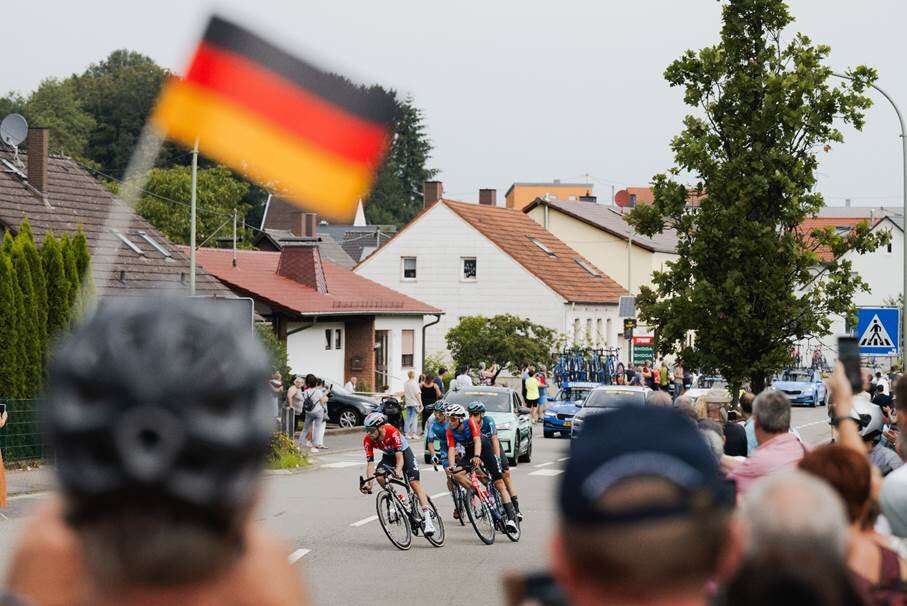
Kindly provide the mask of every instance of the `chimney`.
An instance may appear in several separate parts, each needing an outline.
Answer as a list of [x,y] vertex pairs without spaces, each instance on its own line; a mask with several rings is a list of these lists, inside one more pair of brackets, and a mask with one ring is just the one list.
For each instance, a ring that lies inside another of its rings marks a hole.
[[327,293],[327,286],[319,249],[316,242],[306,239],[291,238],[282,240],[280,256],[278,261],[277,274],[305,285],[321,293]]
[[293,220],[290,231],[295,236],[299,238],[317,238],[317,233],[318,217],[317,213],[297,212],[293,216]]
[[496,189],[479,189],[479,205],[497,206],[496,197]]
[[441,181],[426,181],[423,185],[423,196],[424,208],[428,208],[441,200],[443,195],[443,185]]
[[588,194],[579,196],[579,200],[580,202],[584,202],[597,203],[597,197],[593,195],[590,194],[592,193],[586,193]]
[[42,195],[46,196],[48,154],[49,132],[48,128],[35,127],[29,128],[26,141],[28,158],[27,167],[27,179],[30,185],[40,192]]

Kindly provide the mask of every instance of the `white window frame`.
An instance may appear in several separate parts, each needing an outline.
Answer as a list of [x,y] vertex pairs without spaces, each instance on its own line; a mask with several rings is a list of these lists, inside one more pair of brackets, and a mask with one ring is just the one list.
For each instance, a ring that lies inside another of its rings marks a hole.
[[[418,266],[417,257],[413,256],[402,256],[401,259],[401,266],[400,275],[401,281],[412,282],[416,282],[418,275]],[[414,265],[413,270],[415,275],[412,277],[406,277],[406,263],[408,260],[412,260]]]
[[[416,334],[414,329],[401,329],[401,367],[405,369],[414,368],[415,360],[415,340]],[[411,333],[410,353],[404,353],[407,348],[406,339],[406,333]],[[410,356],[409,364],[407,364],[406,356]]]
[[[477,258],[473,256],[471,257],[460,257],[460,282],[476,282],[477,280],[478,267],[477,262]],[[475,264],[475,275],[472,277],[468,277],[466,274],[466,268],[465,266],[467,261],[473,261]]]

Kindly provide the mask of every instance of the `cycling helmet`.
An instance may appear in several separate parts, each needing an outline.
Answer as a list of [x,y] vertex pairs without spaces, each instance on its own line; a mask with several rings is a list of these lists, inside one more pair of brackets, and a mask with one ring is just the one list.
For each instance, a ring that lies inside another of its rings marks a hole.
[[467,409],[470,414],[475,414],[482,413],[486,411],[486,407],[484,403],[478,400],[472,402],[468,404]]
[[270,370],[266,353],[249,326],[238,325],[234,310],[208,301],[185,298],[153,298],[106,301],[93,316],[62,343],[50,365],[44,416],[49,444],[54,449],[58,479],[67,498],[69,523],[78,524],[104,515],[113,508],[150,508],[164,503],[194,511],[207,518],[229,523],[237,511],[253,503],[273,428],[273,402],[266,386]]
[[439,401],[435,403],[433,408],[434,412],[439,412],[446,413],[447,403],[443,401]]
[[363,424],[366,429],[374,428],[379,427],[384,424],[388,422],[387,418],[383,413],[379,412],[373,412],[368,415],[364,420]]
[[880,407],[860,397],[855,397],[853,401],[853,408],[850,416],[856,420],[860,429],[860,435],[865,440],[871,440],[876,438],[881,435],[884,424],[884,415]]
[[456,404],[448,404],[446,408],[446,412],[449,417],[457,416],[466,418],[467,412],[462,405]]

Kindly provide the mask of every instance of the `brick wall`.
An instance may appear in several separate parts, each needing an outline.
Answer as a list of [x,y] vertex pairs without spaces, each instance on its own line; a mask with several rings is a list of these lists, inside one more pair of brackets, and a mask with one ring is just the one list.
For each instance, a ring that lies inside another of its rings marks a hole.
[[[374,339],[375,321],[374,316],[364,316],[345,320],[345,341],[344,381],[348,381],[352,375],[356,375],[360,383],[366,382],[371,390],[376,390],[379,386],[375,387],[375,366]],[[361,370],[354,370],[354,362],[358,359]]]

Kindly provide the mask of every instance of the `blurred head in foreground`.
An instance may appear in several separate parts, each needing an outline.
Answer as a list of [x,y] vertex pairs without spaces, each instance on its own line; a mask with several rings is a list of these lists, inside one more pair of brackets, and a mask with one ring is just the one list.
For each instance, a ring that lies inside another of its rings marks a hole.
[[259,479],[271,431],[266,383],[269,371],[266,355],[248,326],[239,326],[226,307],[190,299],[137,299],[107,303],[61,345],[50,367],[45,420],[50,443],[55,453],[66,522],[78,535],[87,569],[98,583],[111,586],[172,585],[216,576],[241,556],[244,548],[244,528],[257,497]]
[[724,480],[715,458],[694,424],[670,407],[629,407],[590,418],[573,445],[559,492],[560,527],[553,543],[553,565],[555,577],[573,604],[631,603],[642,604],[702,598],[708,581],[730,574],[739,547],[729,524],[735,497],[733,487]]

